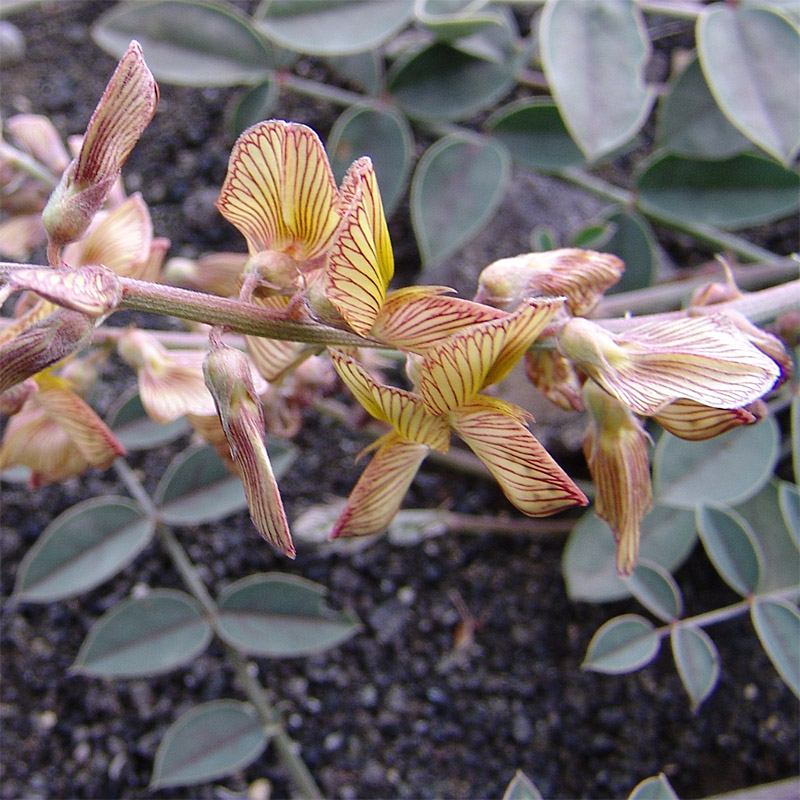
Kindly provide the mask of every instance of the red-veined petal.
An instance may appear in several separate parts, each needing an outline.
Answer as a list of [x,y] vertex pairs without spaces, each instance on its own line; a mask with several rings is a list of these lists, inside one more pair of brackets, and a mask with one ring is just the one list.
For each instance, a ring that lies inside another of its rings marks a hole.
[[424,445],[402,440],[397,434],[389,434],[383,441],[351,493],[346,506],[336,523],[330,535],[331,539],[346,536],[362,536],[380,533],[387,527],[396,513],[421,463],[429,451]]
[[429,414],[418,394],[378,383],[363,366],[351,357],[339,351],[331,349],[330,354],[332,362],[337,372],[359,402],[373,417],[391,424],[400,436],[407,440],[423,444],[444,453],[448,449],[450,436],[449,429],[443,418]]
[[505,313],[491,307],[452,296],[443,296],[443,293],[453,291],[446,287],[414,286],[400,289],[389,293],[379,312],[370,333],[372,337],[403,350],[421,353],[470,325],[479,324],[504,317]]
[[394,273],[394,261],[392,248],[377,181],[371,160],[365,157],[358,160],[350,168],[342,184],[341,195],[344,214],[339,232],[333,245],[324,275],[323,291],[325,296],[354,330],[362,335],[368,334],[385,300],[387,287]]
[[653,418],[666,430],[674,435],[687,440],[700,441],[715,437],[739,425],[755,423],[759,418],[746,408],[726,409],[718,409],[703,405],[690,400],[677,400],[663,407]]
[[526,427],[522,410],[506,402],[496,399],[482,396],[474,399],[471,403],[448,414],[448,419],[453,429],[485,464],[511,503],[528,516],[546,516],[576,505],[584,505],[588,502],[585,496]]
[[328,160],[321,142],[314,131],[303,125],[276,120],[258,123],[241,134],[232,151],[226,176],[217,205],[221,214],[245,236],[251,253],[269,250],[280,251],[300,261],[309,260],[325,251],[331,244],[339,223],[338,194]]
[[106,425],[88,404],[70,390],[56,387],[41,388],[30,400],[36,404],[66,432],[70,439],[90,464],[102,469],[108,468],[117,456],[126,453],[124,448]]
[[[268,381],[273,381],[280,377],[291,365],[298,361],[306,345],[302,343],[272,339],[254,336],[245,336],[247,347],[253,362],[261,376]],[[252,302],[258,306],[280,311],[286,311],[290,298],[278,295],[263,297],[253,295]]]
[[419,373],[419,390],[428,409],[435,414],[445,413],[468,403],[482,388],[503,378],[545,328],[563,305],[563,299],[549,299],[529,300],[516,311],[494,320],[466,328],[426,351]]

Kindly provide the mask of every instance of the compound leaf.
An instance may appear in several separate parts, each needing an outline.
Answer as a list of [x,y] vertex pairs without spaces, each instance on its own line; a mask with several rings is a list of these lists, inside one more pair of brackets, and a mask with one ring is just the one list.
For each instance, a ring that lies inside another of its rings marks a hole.
[[680,618],[683,613],[683,602],[680,590],[674,579],[666,569],[660,565],[640,559],[632,574],[623,580],[634,597],[652,613],[664,622],[669,622]]

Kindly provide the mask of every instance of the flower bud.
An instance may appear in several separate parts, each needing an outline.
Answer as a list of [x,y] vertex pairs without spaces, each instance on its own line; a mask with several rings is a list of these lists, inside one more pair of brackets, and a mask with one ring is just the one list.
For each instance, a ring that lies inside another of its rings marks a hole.
[[138,42],[132,41],[112,76],[88,124],[79,155],[68,166],[43,211],[42,219],[49,238],[51,248],[58,248],[82,236],[119,176],[122,166],[154,114],[158,99],[157,85],[145,62]]
[[252,520],[256,528],[267,541],[292,559],[295,554],[282,501],[266,448],[264,419],[261,405],[255,391],[249,362],[243,353],[217,341],[206,357],[203,366],[206,383],[213,397],[234,460],[239,468]]
[[8,342],[4,343],[0,355],[0,392],[4,392],[16,384],[54,364],[86,345],[90,340],[93,327],[92,320],[82,313],[66,309],[59,309],[42,320],[24,330],[15,338]]
[[584,440],[583,449],[596,490],[595,511],[598,517],[606,521],[612,529],[617,543],[617,569],[621,575],[631,575],[638,558],[641,520],[653,506],[649,467],[648,437],[637,418],[622,404],[589,379],[584,386],[583,399],[590,417]]
[[475,300],[500,308],[511,309],[526,297],[541,295],[566,296],[566,308],[574,315],[581,316],[588,314],[606,290],[618,281],[624,270],[624,263],[614,255],[575,248],[566,248],[547,252],[524,254],[496,261],[485,268],[479,278],[479,288]]
[[11,274],[10,281],[17,287],[31,291],[59,306],[81,312],[90,317],[104,316],[116,308],[122,298],[122,289],[118,277],[104,266],[90,265],[73,269],[47,268],[31,268],[19,270]]

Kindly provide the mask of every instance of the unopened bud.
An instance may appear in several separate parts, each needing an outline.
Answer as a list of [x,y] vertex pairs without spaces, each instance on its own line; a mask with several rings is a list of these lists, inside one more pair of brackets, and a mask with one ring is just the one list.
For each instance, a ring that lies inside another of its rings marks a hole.
[[117,179],[125,161],[154,114],[158,99],[157,85],[145,62],[138,42],[132,41],[113,74],[88,124],[79,155],[70,163],[44,209],[42,219],[52,247],[60,247],[79,238],[83,235]]
[[479,288],[475,300],[500,308],[509,310],[527,297],[543,295],[566,296],[566,308],[574,315],[581,316],[588,314],[606,290],[616,283],[624,271],[624,263],[617,257],[609,254],[575,248],[565,248],[548,252],[524,254],[496,261],[485,268],[479,278]]
[[54,364],[88,344],[93,328],[93,321],[82,313],[66,309],[59,309],[39,322],[27,328],[16,337],[3,345],[0,357],[0,392],[4,392],[29,377]]
[[38,390],[36,382],[33,378],[28,378],[0,394],[0,414],[10,416],[18,412],[24,404],[26,400]]
[[55,304],[94,317],[106,315],[117,307],[122,296],[122,289],[118,277],[104,266],[86,266],[73,269],[47,268],[30,268],[19,270],[11,275],[10,280],[16,287],[32,291]]

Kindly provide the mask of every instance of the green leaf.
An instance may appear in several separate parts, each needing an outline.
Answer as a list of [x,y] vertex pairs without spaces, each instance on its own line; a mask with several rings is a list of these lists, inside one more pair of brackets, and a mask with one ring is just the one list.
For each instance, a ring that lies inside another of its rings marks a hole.
[[754,425],[742,426],[705,442],[685,441],[665,432],[659,439],[653,454],[653,487],[655,496],[661,503],[689,509],[703,503],[714,504],[736,504],[756,495],[771,477],[779,453],[779,431],[771,416]]
[[762,593],[798,585],[798,571],[799,567],[797,547],[781,511],[778,481],[772,480],[764,486],[759,493],[735,509],[750,525],[757,543],[757,547],[762,557],[761,579],[757,592]]
[[321,651],[337,645],[354,635],[361,627],[357,619],[352,613],[334,611],[325,605],[324,598],[326,590],[323,586],[296,576],[280,573],[267,573],[248,576],[225,588],[218,601],[219,613],[216,629],[220,637],[242,652],[275,657],[293,657]]
[[107,580],[132,561],[151,540],[155,528],[154,521],[148,518],[134,502],[122,497],[100,497],[79,503],[55,518],[45,529],[35,544],[24,557],[18,573],[14,593],[18,599],[31,602],[47,602],[72,596],[88,590]]
[[690,158],[711,159],[728,158],[748,148],[751,144],[728,120],[719,108],[707,85],[698,59],[694,58],[670,83],[669,91],[660,102],[656,131],[656,144],[669,152]]
[[663,773],[658,775],[650,777],[640,782],[633,790],[628,799],[629,800],[678,800],[678,797],[672,788],[667,778]]
[[494,9],[486,9],[487,0],[417,0],[415,7],[415,16],[418,22],[433,33],[439,41],[451,41],[475,34],[488,26],[499,24]]
[[800,149],[800,85],[798,81],[798,66],[800,62],[800,31],[784,17],[762,8],[738,8],[722,3],[715,3],[698,16],[696,31],[699,58],[708,84],[719,106],[731,122],[747,137],[776,158],[789,164]]
[[511,57],[501,61],[490,60],[444,43],[435,43],[400,60],[393,65],[388,77],[388,89],[410,117],[424,121],[453,121],[463,119],[491,106],[507,93],[513,86],[518,57]]
[[[603,602],[621,599],[630,596],[631,590],[616,571],[616,547],[613,535],[607,523],[597,518],[593,511],[587,511],[574,527],[568,538],[562,561],[562,569],[569,597],[573,600],[595,602]],[[640,557],[651,564],[657,564],[669,571],[674,571],[685,561],[695,544],[697,536],[692,512],[657,505],[643,520],[641,526]]]
[[719,654],[712,640],[702,629],[685,626],[674,626],[671,632],[671,643],[674,660],[681,680],[690,697],[693,712],[699,707],[715,688],[719,678],[720,668]]
[[723,508],[704,505],[698,507],[696,514],[699,535],[708,556],[721,576],[730,587],[743,596],[748,596],[757,590],[762,572],[762,557],[751,528],[736,512]]
[[760,641],[776,670],[795,695],[800,699],[800,646],[800,615],[797,608],[787,601],[756,597],[751,607],[751,618]]
[[236,137],[247,128],[263,120],[271,118],[279,100],[280,87],[277,81],[271,76],[249,88],[234,105],[229,119],[228,130],[232,137]]
[[535,252],[546,252],[558,248],[558,235],[550,226],[544,225],[536,225],[531,232],[529,238],[531,246],[531,250]]
[[623,580],[633,596],[652,613],[664,622],[669,622],[679,619],[683,613],[683,601],[679,587],[669,572],[660,565],[640,559],[633,573]]
[[212,637],[212,629],[201,606],[190,596],[180,591],[160,589],[140,598],[130,597],[114,606],[95,623],[83,643],[72,669],[77,672],[98,677],[136,677],[160,674],[190,661],[204,651]]
[[385,211],[388,216],[400,201],[405,190],[413,159],[413,135],[406,119],[394,110],[381,110],[355,105],[347,109],[335,122],[327,142],[327,147],[335,177],[340,181],[353,161],[364,155],[370,156],[373,160]]
[[299,52],[320,56],[343,55],[371,50],[393,37],[411,18],[413,11],[413,0],[303,0],[271,0],[256,24],[271,40],[286,48]]
[[183,416],[168,424],[161,424],[150,419],[143,407],[136,387],[132,387],[117,400],[106,417],[106,422],[122,445],[128,450],[147,450],[169,443],[186,434],[192,429]]
[[599,628],[592,638],[582,668],[593,671],[611,674],[623,674],[642,668],[655,658],[660,647],[660,638],[652,623],[639,615],[628,614],[613,618]]
[[629,141],[641,128],[648,116],[654,97],[654,91],[645,85],[644,70],[650,54],[650,45],[640,10],[630,0],[548,0],[542,13],[539,31],[541,52],[545,74],[567,128],[588,159],[594,160]]
[[664,219],[709,225],[727,229],[735,229],[772,221],[785,217],[795,212],[800,204],[800,175],[776,163],[772,159],[748,153],[744,153],[725,160],[707,161],[688,159],[673,155],[657,156],[637,178],[638,206],[643,212],[656,215]]
[[609,294],[645,288],[653,284],[656,276],[659,260],[655,235],[648,221],[633,210],[615,210],[605,215],[605,221],[612,226],[614,230],[609,239],[602,247],[603,251],[617,255],[625,264],[625,270],[620,280],[610,289]]
[[369,95],[377,96],[382,89],[384,73],[382,60],[375,49],[349,55],[327,57],[326,61],[337,76],[345,82],[353,84],[362,89]]
[[180,0],[155,0],[151,2],[117,4],[104,13],[92,29],[93,38],[98,45],[118,58],[124,53],[131,39],[135,38],[141,43],[144,56],[151,71],[158,81],[191,86],[227,86],[247,83],[264,79],[276,65],[272,50],[250,23],[246,17],[234,8]]
[[526,168],[544,172],[560,170],[566,167],[583,165],[587,161],[566,129],[555,103],[546,99],[535,98],[515,101],[499,109],[488,118],[485,124],[486,129],[507,147],[513,159]]
[[601,250],[607,246],[613,235],[617,231],[617,226],[611,222],[603,222],[605,223],[590,224],[577,231],[572,237],[569,246],[584,249]]
[[229,472],[213,448],[208,445],[199,445],[188,448],[174,458],[161,478],[153,497],[161,517],[169,525],[193,525],[222,519],[247,507],[247,503],[241,480]]
[[489,221],[501,200],[510,176],[510,159],[504,147],[491,141],[475,141],[451,134],[438,141],[424,153],[417,166],[412,180],[410,204],[412,221],[423,262],[426,266],[441,261],[464,245]]
[[786,481],[780,481],[778,489],[779,505],[786,527],[789,532],[796,547],[800,548],[800,488],[797,484],[792,484]]
[[502,800],[542,800],[542,795],[534,784],[521,770],[517,770],[514,777],[505,790]]
[[225,776],[252,763],[262,752],[268,740],[268,735],[263,722],[250,704],[227,699],[209,702],[193,708],[184,714],[169,727],[157,751],[150,786],[151,790],[175,786],[196,784]]

